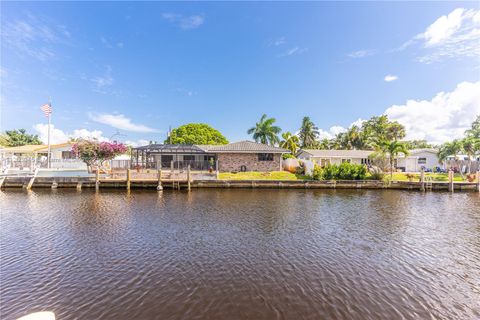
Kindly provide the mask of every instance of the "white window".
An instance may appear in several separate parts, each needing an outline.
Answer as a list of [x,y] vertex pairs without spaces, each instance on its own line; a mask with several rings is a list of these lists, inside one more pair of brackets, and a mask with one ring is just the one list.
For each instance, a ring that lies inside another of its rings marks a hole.
[[346,162],[351,163],[351,159],[342,159],[341,161],[342,163]]

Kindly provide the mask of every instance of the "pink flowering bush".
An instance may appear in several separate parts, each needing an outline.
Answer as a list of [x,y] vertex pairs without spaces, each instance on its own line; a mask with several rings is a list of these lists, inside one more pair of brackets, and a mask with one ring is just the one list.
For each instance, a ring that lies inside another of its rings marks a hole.
[[114,158],[118,155],[126,153],[129,149],[124,144],[115,142],[112,143],[108,142],[99,142],[95,140],[87,140],[81,139],[76,142],[72,147],[72,151],[76,156],[84,161],[90,169],[94,165],[100,165],[103,161],[110,160]]

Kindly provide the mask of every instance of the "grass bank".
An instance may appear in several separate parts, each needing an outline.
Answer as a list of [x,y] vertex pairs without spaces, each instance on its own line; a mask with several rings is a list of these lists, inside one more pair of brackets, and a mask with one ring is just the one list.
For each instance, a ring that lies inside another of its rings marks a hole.
[[[446,173],[425,173],[426,178],[427,177],[431,177],[433,181],[449,182],[448,181],[448,174]],[[406,173],[402,173],[398,172],[400,173],[393,173],[393,181],[409,181],[409,178],[408,178]],[[460,182],[464,181],[461,176],[460,174],[455,174],[454,177],[454,181]],[[420,175],[419,173],[417,174],[410,174],[414,176],[412,181],[418,182],[420,179]],[[386,175],[389,179],[390,176],[387,172]]]
[[302,175],[298,175],[285,171],[274,171],[272,172],[239,172],[237,173],[223,172],[219,174],[219,179],[222,180],[303,180],[308,179],[307,177]]

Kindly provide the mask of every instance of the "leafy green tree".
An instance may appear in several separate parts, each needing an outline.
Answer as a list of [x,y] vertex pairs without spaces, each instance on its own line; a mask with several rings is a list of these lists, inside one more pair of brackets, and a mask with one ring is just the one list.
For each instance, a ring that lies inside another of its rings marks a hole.
[[404,138],[406,134],[404,126],[396,121],[390,121],[386,115],[380,116],[375,116],[366,121],[362,125],[362,130],[364,134],[366,139],[369,139],[374,144],[374,140],[393,141],[400,140]]
[[473,136],[469,136],[464,139],[461,142],[463,149],[463,151],[467,154],[469,159],[468,162],[469,163],[468,168],[468,173],[471,173],[472,160],[476,154],[480,151],[480,138],[476,138]]
[[465,132],[468,138],[469,137],[473,137],[479,139],[480,139],[480,115],[478,115],[476,119],[472,124],[471,129],[469,129]]
[[257,122],[255,126],[249,129],[248,129],[247,133],[253,135],[253,139],[258,142],[265,144],[276,145],[279,141],[278,135],[281,131],[280,127],[274,125],[277,119],[273,118],[267,118],[267,114],[263,114],[259,122]]
[[408,157],[409,151],[404,143],[399,141],[394,140],[390,141],[386,140],[380,140],[375,140],[374,145],[376,150],[376,154],[377,154],[384,158],[387,158],[389,162],[390,172],[391,179],[393,176],[394,163],[400,153],[402,153]]
[[217,130],[206,124],[198,123],[190,123],[179,127],[172,130],[169,137],[163,143],[178,144],[197,144],[218,145],[227,144],[228,140]]
[[404,141],[404,142],[409,150],[416,149],[422,149],[433,148],[434,146],[426,141],[427,140],[411,140],[407,141]]
[[34,145],[38,145],[42,144],[42,143],[37,135],[28,134],[25,129],[15,129],[13,130],[7,130],[1,139],[3,144],[4,142],[6,146],[15,147],[13,146]]
[[306,116],[306,117],[303,118],[302,123],[299,134],[300,141],[301,143],[301,147],[306,149],[311,148],[315,148],[316,142],[317,142],[317,138],[319,134],[319,130],[317,126],[312,122],[310,118]]
[[283,148],[287,149],[291,151],[292,155],[296,155],[298,149],[299,137],[296,135],[294,135],[290,132],[286,132],[281,135],[283,139],[280,143],[280,147]]

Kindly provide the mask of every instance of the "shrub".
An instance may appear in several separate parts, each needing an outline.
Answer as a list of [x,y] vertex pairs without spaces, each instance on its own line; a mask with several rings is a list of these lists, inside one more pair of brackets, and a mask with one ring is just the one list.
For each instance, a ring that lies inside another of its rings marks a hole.
[[323,174],[323,170],[320,166],[316,165],[314,167],[312,178],[315,180],[324,180]]
[[383,180],[385,176],[384,172],[380,168],[376,166],[373,166],[369,168],[370,176],[371,179],[374,180]]
[[283,154],[282,155],[283,160],[290,159],[296,159],[296,158],[293,154],[287,153]]
[[[334,164],[330,164],[326,166],[320,171],[321,173],[320,177],[324,180],[362,180],[366,178],[367,169],[365,165],[357,164],[353,164],[346,162],[339,165]],[[314,175],[315,177],[315,170]]]

